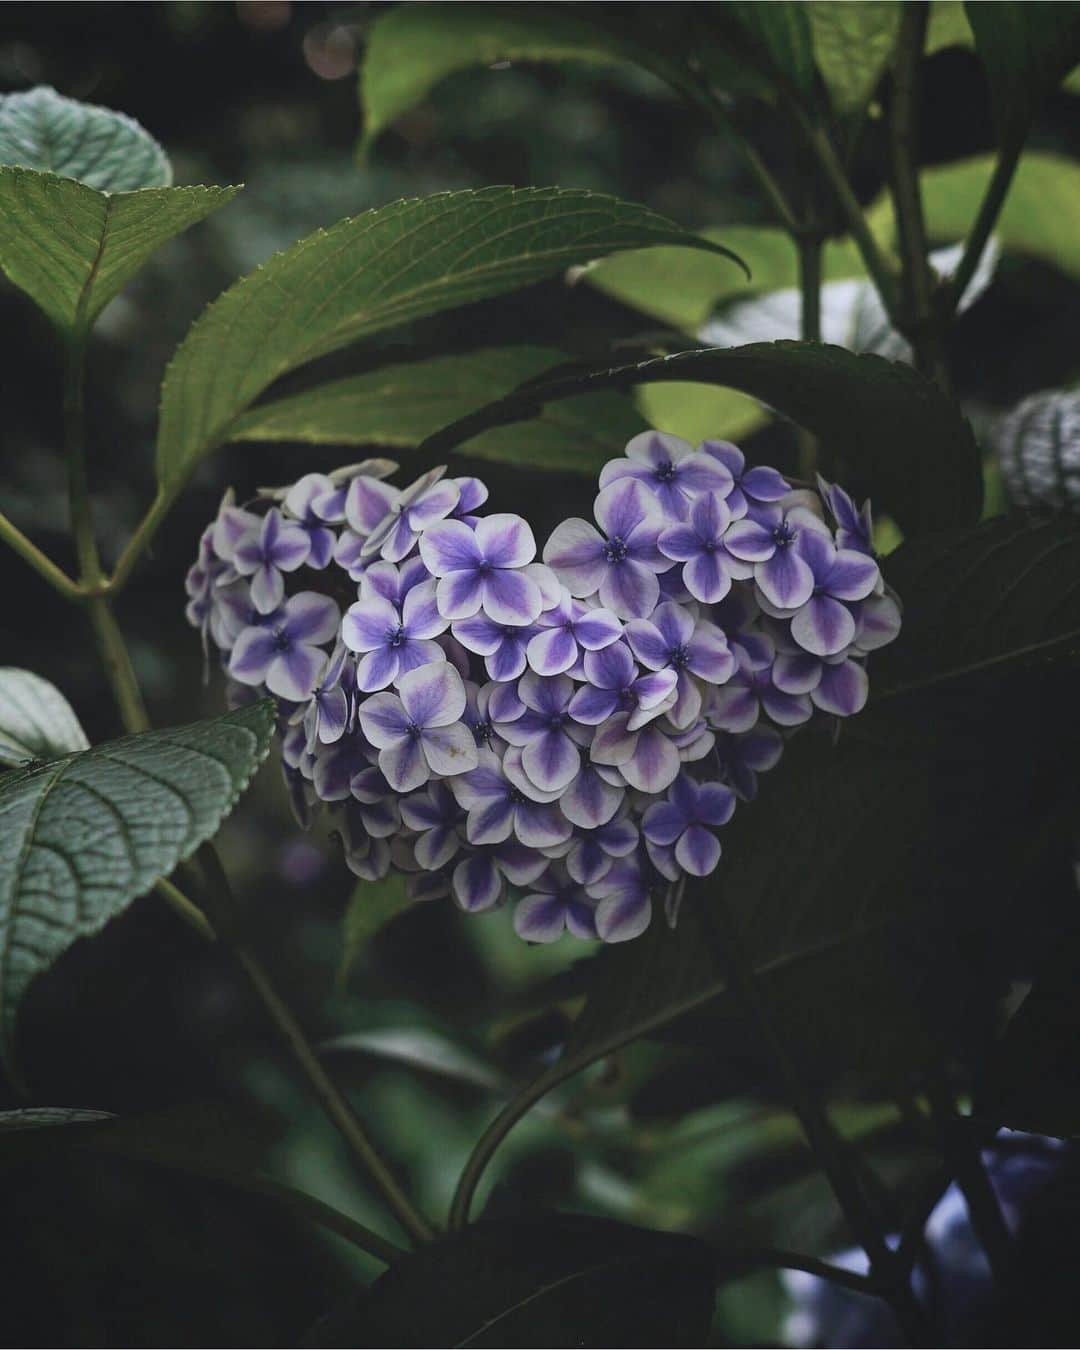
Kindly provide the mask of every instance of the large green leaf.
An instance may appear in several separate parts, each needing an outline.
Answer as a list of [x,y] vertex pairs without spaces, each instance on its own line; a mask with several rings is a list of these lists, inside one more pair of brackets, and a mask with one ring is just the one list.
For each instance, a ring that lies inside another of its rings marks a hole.
[[18,668],[0,667],[0,765],[18,765],[30,760],[44,760],[89,748],[89,743],[75,713],[63,695],[49,682],[31,672]]
[[964,6],[973,33],[976,49],[988,76],[1000,140],[1007,146],[1023,140],[1039,103],[1080,60],[1080,7],[1071,3],[1048,3],[1044,0],[996,0],[992,5],[982,0]]
[[[1006,251],[1032,256],[1055,266],[1080,280],[1080,233],[1072,225],[1080,215],[1080,166],[1074,160],[1048,152],[1034,151],[1023,154],[993,232]],[[966,236],[993,171],[994,157],[983,155],[922,171],[921,182],[928,233],[933,240],[946,243]],[[887,240],[894,236],[891,199],[884,193],[874,204],[869,214],[875,232]]]
[[874,657],[872,684],[877,699],[986,671],[1001,672],[1020,665],[1045,662],[1048,658],[1075,659],[1080,652],[1080,521],[1070,515],[1032,516],[1017,513],[994,519],[974,528],[905,543],[888,557],[885,571],[906,606],[901,638]]
[[734,388],[758,398],[813,432],[820,439],[826,468],[859,495],[872,495],[878,507],[894,516],[906,533],[915,534],[977,521],[981,501],[982,481],[975,439],[957,404],[909,367],[869,355],[857,355],[838,347],[807,343],[781,342],[683,353],[585,376],[538,384],[495,403],[429,439],[424,448],[432,459],[482,430],[531,416],[550,401],[603,389],[624,389],[652,382],[704,382]]
[[[290,398],[258,406],[239,419],[232,436],[237,440],[295,440],[344,445],[375,445],[411,449],[435,431],[569,360],[564,353],[548,348],[516,347],[490,349],[393,366],[326,384]],[[485,432],[465,446],[466,455],[544,469],[570,470],[592,475],[645,426],[630,402],[620,395],[604,393],[550,407],[526,427]]]
[[170,730],[147,732],[0,775],[0,1057],[11,1059],[18,1006],[32,978],[49,967],[76,939],[93,934],[215,833],[267,752],[274,719],[273,704],[264,701],[221,717]]
[[835,112],[845,116],[861,113],[890,63],[899,29],[901,8],[900,0],[854,0],[840,4],[833,0],[808,0],[804,7],[809,19],[815,60],[827,86]]
[[554,1213],[480,1224],[420,1248],[380,1277],[348,1310],[327,1317],[310,1333],[308,1344],[324,1346],[434,1346],[597,1347],[633,1345],[704,1346],[713,1309],[716,1259],[708,1246],[696,1238],[641,1229],[590,1216]]
[[134,120],[122,114],[62,96],[46,85],[28,91],[0,96],[0,165],[18,165],[75,180],[105,193],[168,186],[172,181],[172,168],[162,147]]
[[160,187],[107,193],[70,179],[22,168],[0,167],[0,266],[11,281],[28,294],[64,332],[84,330],[160,245],[229,202],[240,189],[233,187]]
[[[385,328],[527,285],[555,272],[628,247],[694,242],[694,237],[647,209],[586,191],[545,188],[516,189],[497,187],[397,202],[310,235],[231,287],[196,322],[170,364],[163,386],[157,460],[159,482],[166,495],[177,491],[204,452],[231,438],[236,420],[271,382],[304,363]],[[719,246],[698,240],[701,247],[719,250]]]
[[348,902],[342,922],[342,953],[337,975],[338,989],[344,989],[357,962],[370,941],[385,925],[409,908],[412,902],[408,892],[404,875],[392,872],[381,882],[358,881]]
[[926,53],[930,55],[947,48],[955,46],[971,47],[975,44],[962,0],[932,0],[926,43]]
[[604,26],[602,8],[591,15],[587,7],[537,4],[526,5],[457,3],[400,5],[380,15],[370,29],[359,77],[363,120],[363,149],[367,148],[385,128],[422,101],[439,82],[458,71],[510,61],[576,63],[599,66],[629,64],[649,69],[677,87],[688,83],[688,76],[676,63],[665,58],[655,45],[637,40],[625,31]]

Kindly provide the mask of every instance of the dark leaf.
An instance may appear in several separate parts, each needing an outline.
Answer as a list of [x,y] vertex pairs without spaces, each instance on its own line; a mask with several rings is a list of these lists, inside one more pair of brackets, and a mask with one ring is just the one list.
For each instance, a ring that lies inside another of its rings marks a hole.
[[1071,3],[1048,3],[1044,0],[996,0],[992,4],[981,1],[964,5],[975,43],[989,81],[1000,141],[1007,146],[1023,140],[1039,103],[1080,60],[1080,7]]

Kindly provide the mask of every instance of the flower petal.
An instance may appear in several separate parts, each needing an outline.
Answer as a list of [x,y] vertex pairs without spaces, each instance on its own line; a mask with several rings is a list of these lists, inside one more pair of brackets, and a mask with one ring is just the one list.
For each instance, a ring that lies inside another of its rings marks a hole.
[[544,547],[543,558],[573,595],[584,597],[593,595],[598,588],[606,569],[603,539],[594,526],[581,518],[572,518],[558,524]]
[[466,708],[466,693],[461,677],[455,668],[446,661],[424,666],[405,675],[399,680],[398,691],[404,710],[415,724],[423,728],[442,727],[460,720]]
[[804,650],[819,656],[833,655],[845,649],[852,641],[855,635],[855,621],[850,611],[841,603],[826,595],[815,595],[809,599],[792,619],[791,636]]
[[495,568],[519,568],[532,562],[536,556],[536,544],[532,530],[524,519],[512,513],[495,513],[482,518],[476,526],[475,538],[482,557]]
[[460,722],[451,725],[425,729],[420,739],[423,752],[433,772],[445,777],[449,777],[470,771],[478,766],[478,753],[475,740],[469,728]]

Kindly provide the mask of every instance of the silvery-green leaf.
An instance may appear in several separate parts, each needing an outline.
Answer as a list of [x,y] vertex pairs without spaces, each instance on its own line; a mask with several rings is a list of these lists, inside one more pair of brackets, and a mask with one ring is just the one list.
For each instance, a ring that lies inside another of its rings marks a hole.
[[123,114],[65,97],[46,85],[27,91],[0,96],[0,165],[17,165],[75,180],[105,193],[171,185],[172,169],[164,150],[135,120]]
[[994,433],[994,440],[1009,493],[1016,504],[1029,507],[1080,508],[1080,390],[1058,390],[1040,391],[1023,400],[1000,421]]
[[34,977],[49,967],[76,939],[94,934],[215,833],[266,755],[274,721],[273,703],[262,701],[221,717],[173,729],[141,733],[0,775],[0,1059],[11,1063],[17,1012],[21,999]]
[[32,760],[45,760],[89,748],[89,743],[75,713],[68,702],[54,685],[29,671],[13,667],[0,668],[0,765],[19,765]]

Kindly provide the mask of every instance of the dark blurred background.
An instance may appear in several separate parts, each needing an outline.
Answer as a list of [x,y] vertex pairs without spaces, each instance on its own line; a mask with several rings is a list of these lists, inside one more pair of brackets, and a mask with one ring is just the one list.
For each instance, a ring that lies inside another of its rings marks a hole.
[[[151,496],[157,387],[167,358],[201,308],[239,275],[313,228],[398,197],[491,183],[580,185],[645,203],[692,227],[768,219],[734,155],[645,74],[514,67],[456,76],[388,133],[359,167],[356,69],[368,24],[386,6],[256,3],[10,4],[0,7],[0,91],[39,84],[131,114],[167,147],[180,183],[246,183],[239,200],[163,250],[102,318],[89,362],[90,467],[103,552],[114,559]],[[83,1158],[36,1163],[2,1175],[7,1225],[3,1344],[287,1345],[374,1266],[348,1247],[254,1197],[133,1162]],[[80,943],[33,987],[22,1012],[20,1049],[34,1103],[138,1114],[196,1101],[225,1102],[260,1119],[257,1147],[270,1169],[377,1227],[385,1221],[354,1180],[336,1138],[297,1084],[228,953],[202,944],[155,899],[144,899],[92,941]],[[375,939],[344,987],[335,989],[343,913],[354,882],[322,830],[306,836],[293,825],[275,766],[268,765],[221,835],[221,852],[248,907],[257,944],[313,1039],[356,1030],[421,1028],[518,1075],[558,1038],[567,1003],[536,1025],[526,1017],[535,988],[582,956],[580,946],[529,950],[513,936],[507,912],[463,920],[447,901],[404,914]],[[621,1064],[621,1092],[594,1075],[515,1132],[502,1160],[505,1203],[565,1204],[640,1222],[715,1232],[734,1203],[764,1227],[780,1208],[801,1217],[784,1245],[829,1243],[834,1220],[789,1119],[763,1104],[703,1106],[643,1091],[627,1113],[627,1084],[647,1080],[659,1053],[643,1046]],[[221,678],[204,683],[198,637],[183,623],[183,575],[224,487],[280,483],[358,457],[351,451],[283,445],[228,447],[211,456],[165,526],[119,606],[154,722],[180,723],[223,710]],[[975,408],[995,410],[1076,374],[1077,288],[1044,263],[1008,258],[993,289],[961,322],[952,344],[958,391]],[[3,509],[50,552],[69,562],[60,442],[59,354],[50,328],[23,295],[1,283]],[[489,1093],[442,1073],[414,1072],[367,1054],[339,1061],[359,1106],[427,1208],[444,1213],[458,1170],[494,1105]],[[587,357],[650,326],[595,290],[559,281],[420,324],[323,364],[335,374],[365,369],[405,342],[419,352],[538,341]],[[47,674],[73,702],[93,740],[119,731],[82,621],[8,553],[0,554],[0,592],[6,596],[3,661]],[[929,61],[923,122],[925,161],[935,164],[993,148],[983,77],[971,52],[952,48]],[[496,509],[527,507],[538,537],[591,494],[586,479],[483,465]],[[741,1282],[721,1304],[716,1343],[771,1342],[785,1305],[772,1275]],[[1033,144],[1069,153],[1080,138],[1075,102],[1062,93],[1045,108]],[[874,132],[864,141],[858,179],[867,198],[882,184]],[[784,163],[784,132],[759,118],[757,130],[773,160]],[[781,463],[791,449],[784,429],[760,431]],[[859,1128],[873,1128],[875,1106],[859,1104]],[[682,7],[666,5],[665,22],[679,24]],[[23,1104],[7,1089],[0,1106]]]

